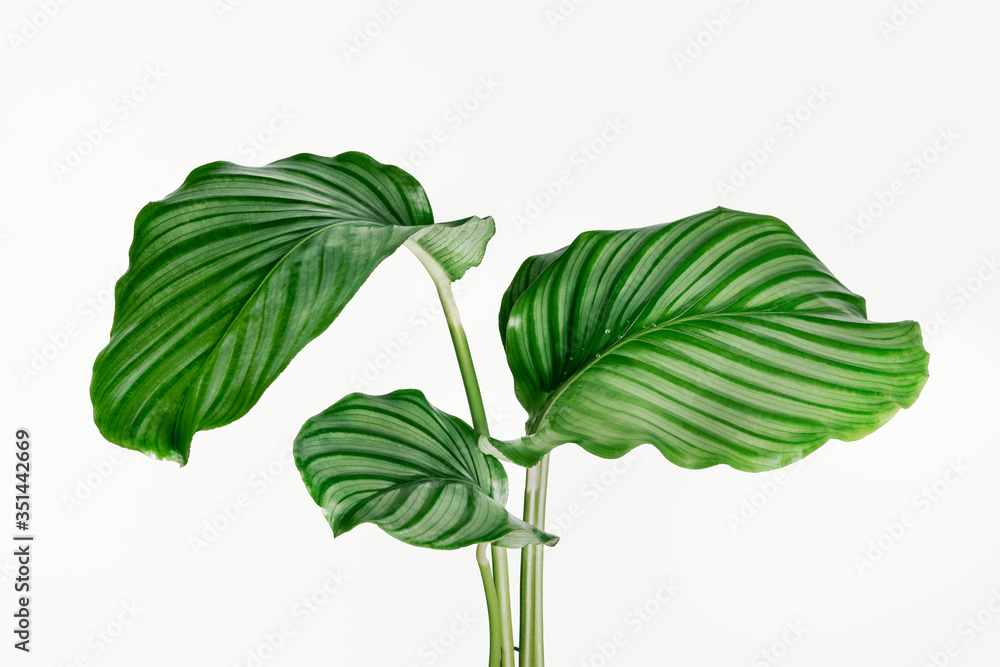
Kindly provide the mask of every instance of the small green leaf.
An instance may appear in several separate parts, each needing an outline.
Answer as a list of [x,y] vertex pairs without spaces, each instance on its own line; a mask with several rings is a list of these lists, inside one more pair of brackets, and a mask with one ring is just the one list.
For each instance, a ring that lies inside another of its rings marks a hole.
[[868,322],[863,299],[846,289],[784,223],[774,218],[719,208],[669,224],[630,230],[586,232],[562,250],[528,259],[513,280],[501,304],[500,329],[519,400],[529,413],[528,437],[491,445],[520,465],[532,465],[555,446],[572,442],[599,456],[616,459],[638,445],[652,443],[672,462],[691,469],[723,463],[744,471],[770,470],[797,461],[831,439],[856,440],[876,430],[899,409],[913,404],[926,380],[928,360],[916,322],[883,323]]
[[[428,256],[439,266],[442,273],[452,282],[460,279],[468,269],[478,266],[484,257],[487,245],[495,232],[495,225],[493,219],[489,217],[482,219],[474,217],[465,220],[428,226],[413,235],[407,243],[418,246],[419,250],[414,250],[418,257]],[[460,233],[456,233],[454,227],[461,227]]]
[[294,443],[296,464],[313,499],[322,507],[336,537],[367,521],[375,524],[394,537],[411,545],[441,549],[452,549],[491,541],[506,548],[520,548],[528,544],[553,545],[559,540],[509,514],[505,508],[508,486],[505,470],[497,460],[478,451],[478,434],[466,423],[431,406],[419,390],[400,390],[384,396],[350,395],[305,423]]
[[437,262],[448,275],[456,278],[480,261],[494,221],[475,217],[435,226],[428,198],[417,181],[397,167],[383,165],[362,153],[347,153],[331,158],[302,154],[257,169],[220,161],[195,169],[177,191],[143,208],[136,220],[129,269],[116,286],[116,307],[110,342],[96,359],[91,390],[95,421],[103,435],[112,442],[158,457],[186,463],[194,432],[226,425],[247,413],[296,354],[331,323],[378,265],[409,239],[424,262]]

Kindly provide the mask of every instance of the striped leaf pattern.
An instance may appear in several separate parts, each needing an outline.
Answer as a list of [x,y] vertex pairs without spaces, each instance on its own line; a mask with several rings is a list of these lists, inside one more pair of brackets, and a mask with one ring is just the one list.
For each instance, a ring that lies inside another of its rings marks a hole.
[[474,218],[435,226],[426,193],[409,174],[359,153],[347,153],[331,158],[302,154],[257,169],[220,161],[195,169],[176,192],[141,209],[136,220],[128,270],[116,285],[116,307],[110,342],[96,359],[91,389],[95,421],[107,440],[160,458],[186,463],[194,432],[228,424],[246,413],[289,362],[310,341],[326,329],[379,263],[410,238],[432,228],[425,248],[453,277],[478,264],[493,230],[493,220]]
[[479,435],[466,423],[431,406],[419,390],[402,390],[383,396],[349,395],[305,424],[295,440],[294,451],[297,465],[312,497],[323,510],[336,537],[365,522],[374,523],[394,537],[411,545],[441,549],[454,549],[478,543],[492,542],[511,549],[537,543],[553,546],[557,539],[509,514],[505,508],[508,488],[506,473],[497,460],[480,452],[477,445]]
[[843,286],[786,224],[772,217],[718,209],[669,224],[630,230],[586,232],[564,249],[526,261],[511,284],[501,306],[500,329],[519,400],[529,413],[528,437],[493,445],[513,461],[530,466],[559,444],[574,443],[605,459],[619,457],[640,444],[651,443],[676,465],[697,469],[721,463],[746,471],[771,470],[797,461],[830,439],[855,440],[869,434],[916,399],[927,378],[928,357],[916,322],[876,323],[867,320],[864,300]]

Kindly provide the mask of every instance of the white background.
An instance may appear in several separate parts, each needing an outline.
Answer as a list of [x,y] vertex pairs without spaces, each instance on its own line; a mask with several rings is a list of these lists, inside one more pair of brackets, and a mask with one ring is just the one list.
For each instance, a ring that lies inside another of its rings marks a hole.
[[[109,288],[125,268],[135,212],[167,194],[197,165],[223,158],[257,166],[301,151],[330,155],[353,149],[410,169],[427,189],[438,220],[493,214],[499,227],[484,264],[461,281],[459,298],[496,435],[516,437],[523,423],[495,327],[500,296],[523,257],[561,247],[584,229],[631,227],[674,220],[718,205],[776,215],[788,222],[847,286],[866,297],[873,320],[919,319],[931,357],[931,378],[915,406],[860,443],[831,443],[783,475],[674,468],[647,446],[614,467],[569,445],[553,454],[548,524],[564,538],[546,557],[546,634],[549,665],[723,665],[882,666],[997,665],[1000,643],[1000,590],[996,413],[1000,233],[992,197],[996,187],[1000,4],[983,0],[959,2],[867,1],[564,2],[465,2],[351,2],[164,0],[142,2],[6,0],[3,7],[0,263],[4,312],[0,537],[13,534],[13,433],[26,426],[33,435],[33,653],[12,650],[12,546],[0,549],[2,664],[64,665],[254,665],[249,652],[263,653],[265,665],[486,665],[487,625],[473,549],[442,553],[405,546],[367,525],[335,540],[286,456],[302,422],[354,389],[369,363],[368,394],[418,386],[440,408],[468,417],[458,371],[430,279],[404,251],[383,264],[327,333],[302,352],[244,420],[195,437],[191,462],[182,470],[105,443],[92,423],[88,389],[93,358],[108,340],[112,317]],[[205,522],[222,524],[242,493],[245,506],[213,540]],[[522,472],[511,467],[512,508],[519,513]],[[265,642],[285,622],[292,631],[275,652]],[[663,580],[680,587],[669,603],[655,601]],[[552,197],[545,189],[565,169],[569,183]],[[297,604],[310,595],[322,602],[306,615]],[[327,595],[328,571],[346,579]],[[861,227],[858,207],[874,212]],[[640,623],[633,608],[653,610]]]

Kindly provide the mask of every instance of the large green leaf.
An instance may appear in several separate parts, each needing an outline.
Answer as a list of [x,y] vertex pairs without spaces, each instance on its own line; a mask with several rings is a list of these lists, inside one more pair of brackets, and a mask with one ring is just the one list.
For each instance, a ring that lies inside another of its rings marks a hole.
[[508,489],[506,474],[497,460],[481,453],[476,444],[480,436],[466,423],[431,406],[420,391],[403,389],[384,396],[349,395],[305,424],[295,440],[294,452],[298,468],[313,499],[322,507],[336,537],[367,521],[376,524],[393,536],[411,545],[441,549],[452,549],[489,541],[513,549],[540,542],[551,547],[559,540],[509,514],[505,508]]
[[109,344],[96,359],[91,390],[96,424],[109,441],[162,458],[186,463],[194,432],[228,424],[245,414],[297,353],[332,322],[378,264],[409,239],[426,262],[428,256],[453,280],[480,261],[494,228],[492,219],[474,218],[434,226],[428,198],[417,181],[398,168],[384,165],[361,153],[347,153],[331,158],[302,154],[257,169],[220,161],[195,169],[177,191],[143,208],[137,216],[128,272],[117,283],[115,316]]
[[919,327],[915,322],[874,323],[867,320],[864,300],[846,289],[784,223],[774,218],[719,208],[669,224],[630,230],[585,232],[566,248],[527,260],[516,275],[501,305],[500,329],[519,400],[529,413],[528,438],[493,444],[505,457],[529,466],[557,445],[572,442],[601,457],[619,457],[640,444],[651,443],[677,465],[695,469],[723,463],[748,472],[772,469],[797,461],[830,439],[853,440],[869,434],[915,400],[927,378],[928,356],[922,346]]

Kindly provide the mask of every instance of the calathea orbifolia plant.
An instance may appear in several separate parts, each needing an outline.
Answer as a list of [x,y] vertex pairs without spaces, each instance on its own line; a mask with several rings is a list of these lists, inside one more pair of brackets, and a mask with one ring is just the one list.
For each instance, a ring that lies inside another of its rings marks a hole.
[[[478,381],[450,285],[482,260],[495,226],[489,217],[435,224],[427,196],[411,175],[361,154],[347,153],[331,158],[302,154],[256,169],[218,161],[194,170],[177,191],[143,208],[136,220],[128,270],[117,285],[112,339],[96,360],[91,390],[96,424],[107,440],[160,458],[186,463],[193,434],[243,417],[298,352],[327,328],[380,262],[404,245],[420,259],[435,284],[445,312],[469,403],[472,425],[433,407],[417,389],[378,396],[351,394],[306,422],[295,439],[295,458],[305,484],[337,536],[366,521],[409,544],[446,550],[476,545],[491,625],[490,667],[542,666],[542,551],[557,539],[543,531],[550,450],[571,442],[600,457],[618,458],[640,444],[651,444],[680,467],[701,468],[721,463],[746,471],[768,471],[799,460],[830,439],[858,440],[913,403],[927,378],[927,360],[917,323],[870,323],[862,299],[845,288],[784,223],[772,217],[718,209],[666,224],[627,230],[585,232],[563,249],[526,259],[500,303],[500,332],[519,400],[529,414],[525,436],[508,442],[490,438]],[[498,458],[527,467],[523,518],[507,512],[507,475]],[[519,640],[515,649],[506,549],[521,548]]]

